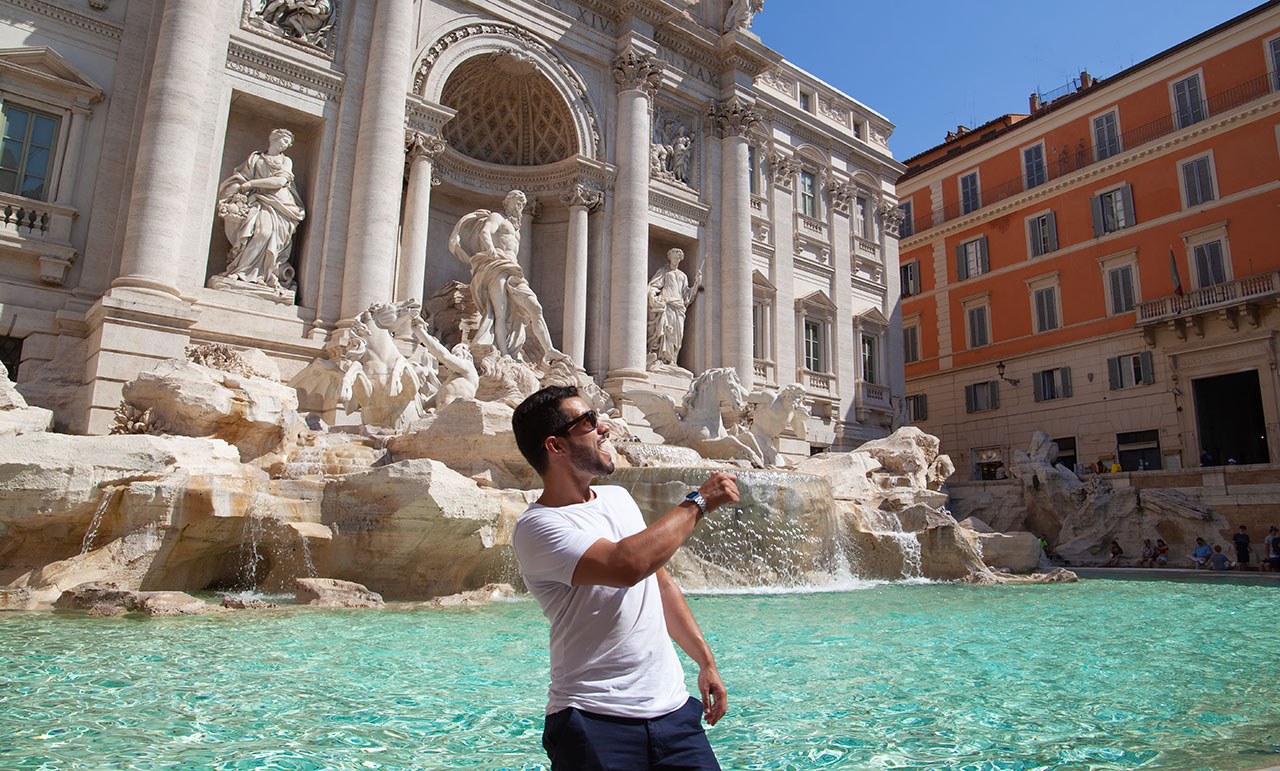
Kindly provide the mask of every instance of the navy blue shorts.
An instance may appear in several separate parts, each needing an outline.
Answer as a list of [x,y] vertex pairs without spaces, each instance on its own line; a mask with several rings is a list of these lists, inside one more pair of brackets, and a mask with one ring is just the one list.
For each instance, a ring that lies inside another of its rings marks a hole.
[[551,761],[551,771],[719,771],[720,767],[712,751],[701,723],[702,703],[692,696],[682,707],[666,715],[649,719],[610,716],[569,708],[547,715],[543,736],[543,745]]

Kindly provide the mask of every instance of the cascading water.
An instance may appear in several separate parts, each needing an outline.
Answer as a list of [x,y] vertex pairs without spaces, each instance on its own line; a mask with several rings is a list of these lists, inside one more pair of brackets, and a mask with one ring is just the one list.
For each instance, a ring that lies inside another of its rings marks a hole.
[[103,491],[101,498],[82,541],[81,548],[78,556],[82,558],[90,552],[94,541],[100,528],[107,510],[120,488],[113,487]]
[[902,556],[902,579],[923,578],[922,546],[916,533],[905,531],[901,519],[896,513],[863,506],[861,512],[866,530],[870,534],[889,538],[897,544]]
[[259,572],[265,555],[262,550],[263,524],[263,516],[260,509],[263,496],[256,493],[244,512],[244,522],[239,552],[237,578],[241,587],[246,590],[256,589],[259,578]]

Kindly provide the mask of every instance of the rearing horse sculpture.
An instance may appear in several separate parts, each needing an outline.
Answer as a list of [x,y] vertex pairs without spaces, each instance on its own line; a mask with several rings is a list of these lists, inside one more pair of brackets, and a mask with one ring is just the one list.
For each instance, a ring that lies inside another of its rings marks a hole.
[[697,377],[679,407],[666,395],[645,391],[629,391],[623,394],[643,411],[651,427],[669,443],[689,447],[709,459],[740,459],[749,461],[754,467],[764,467],[764,462],[748,435],[745,441],[726,430],[723,419],[723,412],[741,413],[746,407],[747,392],[732,368],[717,368],[708,370]]

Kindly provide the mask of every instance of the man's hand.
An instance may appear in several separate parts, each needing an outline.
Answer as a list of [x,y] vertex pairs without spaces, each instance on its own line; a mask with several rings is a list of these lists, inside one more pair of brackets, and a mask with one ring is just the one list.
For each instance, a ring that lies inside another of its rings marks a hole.
[[720,472],[715,472],[700,486],[699,490],[705,501],[709,512],[722,506],[736,504],[739,499],[739,492],[736,483],[736,475]]
[[714,726],[725,713],[727,708],[727,692],[714,664],[700,668],[698,679],[698,685],[704,709],[704,720],[710,725]]

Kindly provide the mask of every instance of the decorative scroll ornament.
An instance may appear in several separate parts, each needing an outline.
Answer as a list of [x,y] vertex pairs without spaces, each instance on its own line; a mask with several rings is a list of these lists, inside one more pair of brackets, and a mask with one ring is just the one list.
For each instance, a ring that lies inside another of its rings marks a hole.
[[887,200],[882,200],[878,205],[876,211],[882,221],[882,226],[888,235],[897,237],[901,226],[905,219],[905,214],[899,206]]
[[332,0],[263,0],[254,15],[288,38],[324,50],[328,48],[328,37],[334,26],[336,17]]
[[406,155],[409,162],[420,158],[424,158],[432,162],[448,147],[447,143],[441,138],[414,131],[406,131]]
[[663,69],[661,64],[629,45],[614,61],[613,73],[620,90],[642,90],[651,97],[661,86]]
[[757,111],[752,109],[753,105],[740,97],[734,96],[727,100],[719,101],[713,101],[708,108],[707,114],[714,124],[719,135],[723,137],[736,136],[745,138],[751,127],[762,121],[762,115]]
[[783,155],[775,150],[770,154],[768,161],[774,181],[780,188],[789,191],[793,188],[795,175],[801,170],[802,164],[797,158]]
[[560,195],[560,201],[568,207],[581,206],[590,210],[599,205],[603,200],[603,192],[589,188],[580,182],[575,182],[569,189]]
[[829,197],[832,207],[838,212],[844,214],[849,214],[851,203],[855,195],[855,187],[852,183],[833,181],[828,188]]

